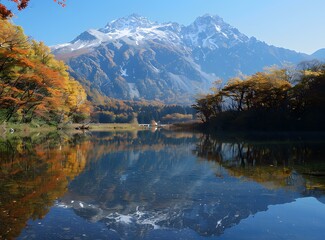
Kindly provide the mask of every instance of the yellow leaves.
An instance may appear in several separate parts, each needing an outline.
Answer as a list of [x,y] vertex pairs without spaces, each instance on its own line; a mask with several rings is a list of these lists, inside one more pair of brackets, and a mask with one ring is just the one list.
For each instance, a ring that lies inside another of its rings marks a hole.
[[19,63],[19,66],[24,67],[30,68],[34,68],[35,66],[35,64],[33,62],[26,58],[22,58]]
[[[0,198],[0,212],[3,213],[0,228],[3,230],[11,230],[10,234],[7,238],[12,239],[18,236],[22,228],[24,228],[28,219],[35,217],[42,217],[46,212],[52,206],[54,201],[59,198],[67,191],[68,179],[72,180],[85,169],[89,152],[93,147],[92,142],[85,142],[73,145],[70,138],[65,139],[61,137],[51,138],[43,136],[37,138],[29,137],[9,139],[11,141],[0,141],[0,146],[5,146],[9,143],[7,152],[2,152],[0,166],[2,183]],[[8,231],[4,231],[0,233],[5,233]]]
[[229,81],[228,81],[226,86],[231,86],[240,84],[244,81],[238,77],[236,77],[234,78],[229,79]]
[[[225,87],[216,93],[209,95],[197,100],[193,106],[203,118],[202,119],[208,122],[211,126],[215,126],[221,129],[248,129],[265,130],[274,129],[285,130],[301,129],[315,130],[322,129],[323,125],[319,124],[320,119],[324,119],[324,113],[325,99],[324,95],[325,83],[325,64],[315,66],[313,64],[304,64],[309,67],[304,70],[292,72],[291,69],[270,69],[266,72],[259,72],[243,79],[239,78],[232,78]],[[294,87],[290,82],[295,82]]]
[[304,73],[305,76],[309,77],[313,77],[322,76],[320,75],[325,74],[320,71],[305,70]]
[[251,76],[245,77],[245,79],[235,78],[231,79],[222,91],[223,96],[231,98],[236,104],[238,110],[242,111],[243,110],[256,107],[266,106],[270,106],[273,104],[280,104],[281,101],[287,90],[291,88],[291,84],[287,80],[288,78],[285,70],[272,69],[267,72],[259,72]]
[[50,119],[56,118],[56,121],[66,118],[77,111],[84,110],[83,115],[89,115],[90,109],[84,105],[89,104],[86,100],[87,96],[84,90],[80,84],[69,76],[68,67],[61,61],[56,60],[48,47],[42,42],[28,41],[21,28],[13,25],[7,21],[1,20],[0,37],[0,78],[5,80],[0,87],[0,102],[14,102],[17,104],[11,107],[7,115],[9,120],[14,113],[19,111],[25,114],[42,118]]
[[87,95],[80,83],[79,83],[75,80],[71,78],[69,78],[65,87],[65,91],[67,92],[65,103],[66,106],[70,108],[70,113],[82,112],[87,115],[90,111],[89,106],[88,108],[89,103],[87,101]]
[[8,21],[6,20],[0,19],[0,48],[7,49],[11,49],[13,45],[14,46],[18,46],[21,48],[25,48],[28,46],[27,41],[27,37],[25,36],[21,27],[15,26]]
[[171,114],[167,114],[162,118],[164,121],[171,122],[175,122],[188,121],[193,119],[191,118],[193,118],[191,114],[186,114],[175,113]]

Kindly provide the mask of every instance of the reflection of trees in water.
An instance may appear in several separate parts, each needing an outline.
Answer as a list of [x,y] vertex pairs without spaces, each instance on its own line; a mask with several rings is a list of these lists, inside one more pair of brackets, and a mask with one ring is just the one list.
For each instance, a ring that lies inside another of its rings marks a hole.
[[[68,184],[86,168],[91,168],[96,161],[111,152],[118,152],[130,150],[138,151],[145,151],[149,149],[157,150],[161,150],[172,137],[161,137],[159,132],[149,134],[129,132],[106,133],[95,133],[91,136],[87,136],[78,134],[72,136],[55,134],[51,135],[42,136],[35,135],[27,137],[17,137],[9,139],[0,139],[0,210],[0,217],[1,221],[0,228],[1,237],[8,239],[18,236],[28,220],[41,218],[45,216],[56,199],[63,196],[67,190]],[[173,140],[175,144],[179,144],[185,140],[181,137]],[[91,183],[87,182],[83,188],[92,187]],[[193,135],[191,140],[194,141]]]
[[[222,139],[215,138],[209,135],[202,136],[193,153],[201,158],[211,161],[215,161],[219,163],[228,170],[231,175],[238,177],[245,177],[261,183],[271,188],[276,187],[300,187],[303,183],[306,190],[316,188],[321,190],[325,190],[325,164],[323,161],[325,154],[322,142],[294,141],[246,142],[237,140],[224,142]],[[315,174],[320,178],[314,178]]]
[[[251,156],[257,156],[252,148],[248,149],[244,144],[238,149],[236,144],[220,144],[211,140],[207,137],[199,139],[206,144],[198,144],[200,155],[214,161],[210,162],[203,161],[198,164],[192,153],[193,145],[198,140],[192,136],[186,136],[175,138],[165,134],[144,132],[139,134],[137,138],[118,135],[100,136],[100,144],[95,144],[94,149],[98,149],[105,146],[102,157],[88,163],[87,170],[79,175],[78,179],[70,184],[69,193],[64,196],[61,203],[74,209],[76,213],[85,218],[95,221],[102,221],[122,235],[127,233],[129,237],[137,231],[145,234],[154,228],[148,222],[153,221],[155,225],[169,229],[190,229],[203,236],[219,235],[227,228],[239,223],[250,215],[260,211],[266,211],[269,205],[292,202],[299,194],[294,192],[286,193],[276,193],[272,190],[263,188],[254,184],[247,184],[238,183],[223,167],[225,162],[229,163],[228,170],[232,166],[257,166],[262,163],[256,162],[252,165]],[[216,178],[210,175],[219,166],[223,178]],[[121,223],[120,218],[130,219],[130,224]],[[81,208],[78,201],[89,207]],[[233,176],[236,169],[228,172]],[[263,156],[271,155],[268,153],[259,153]],[[237,160],[233,160],[233,156],[238,156]]]
[[[149,220],[160,226],[172,228],[190,228],[202,235],[208,236],[222,233],[224,229],[238,223],[251,214],[266,210],[268,205],[290,202],[299,194],[295,192],[275,194],[273,190],[274,186],[296,186],[298,181],[302,181],[305,190],[307,183],[307,176],[303,178],[298,174],[311,169],[311,163],[318,163],[317,159],[321,160],[324,153],[305,143],[293,144],[259,144],[240,142],[232,142],[224,143],[208,136],[166,132],[119,132],[115,133],[94,133],[89,137],[78,135],[72,138],[52,137],[17,139],[13,141],[0,141],[1,160],[0,165],[0,186],[1,194],[0,199],[1,223],[0,230],[5,238],[11,238],[18,235],[28,219],[43,217],[56,198],[60,198],[61,203],[70,204],[77,214],[84,218],[95,221],[102,221],[117,230],[120,226],[116,219],[125,214],[138,220],[139,227],[131,226],[120,230],[129,233],[135,229],[145,232],[153,228],[148,222]],[[274,184],[267,189],[250,185],[248,194],[245,184],[238,184],[231,176],[244,176],[258,182]],[[219,168],[221,178],[206,179],[215,168]],[[194,154],[204,159],[199,165],[192,154],[192,150],[199,138],[199,142],[194,150]],[[65,193],[69,182],[69,191]],[[6,233],[11,226],[11,232]],[[14,205],[19,201],[19,206]]]
[[[135,137],[127,133],[102,133],[96,138],[91,139],[96,143],[88,156],[90,160],[87,167],[87,172],[78,177],[78,181],[71,184],[70,189],[75,194],[93,196],[106,208],[123,210],[125,208],[136,208],[137,205],[154,201],[159,205],[167,204],[163,199],[159,199],[159,196],[155,194],[159,188],[164,187],[164,183],[161,179],[167,176],[172,177],[187,169],[186,158],[179,156],[184,156],[184,145],[188,146],[195,143],[197,139],[193,134],[182,134],[178,135],[161,133],[139,132],[137,136]],[[175,181],[175,186],[187,183]],[[96,158],[90,153],[95,153],[98,158]],[[172,192],[173,194],[173,189],[165,189]],[[191,155],[189,149],[187,155]],[[174,172],[170,172],[171,168]],[[103,185],[107,187],[102,188]]]
[[84,169],[86,161],[85,155],[91,145],[86,142],[75,144],[68,144],[68,140],[57,136],[44,136],[42,137],[30,137],[18,138],[7,140],[0,140],[0,153],[1,157],[0,166],[0,220],[1,218],[0,230],[1,236],[5,239],[11,239],[18,236],[20,232],[25,226],[28,219],[35,219],[44,217],[57,198],[62,196],[66,192],[67,188],[68,182],[72,180]]

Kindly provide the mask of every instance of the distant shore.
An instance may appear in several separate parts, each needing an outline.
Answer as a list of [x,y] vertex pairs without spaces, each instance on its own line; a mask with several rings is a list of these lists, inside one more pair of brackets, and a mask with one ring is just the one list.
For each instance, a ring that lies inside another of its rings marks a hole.
[[[119,130],[136,130],[141,128],[137,125],[139,124],[123,123],[89,123],[91,124],[86,124],[85,126],[90,128],[87,130],[94,131],[105,131],[112,130],[110,131]],[[83,130],[80,128],[84,125],[83,124],[75,123],[71,124],[70,124],[62,126],[62,129],[65,130]]]
[[[77,131],[79,132],[84,130],[80,128],[84,125],[80,123],[67,124],[55,126],[48,125],[28,124],[24,124],[6,123],[0,125],[0,135],[27,135],[35,133],[41,133],[65,131],[69,132],[73,131]],[[86,125],[87,127],[86,131],[136,131],[140,130],[151,129],[150,128],[143,126],[138,125],[140,124],[128,123],[91,123]]]

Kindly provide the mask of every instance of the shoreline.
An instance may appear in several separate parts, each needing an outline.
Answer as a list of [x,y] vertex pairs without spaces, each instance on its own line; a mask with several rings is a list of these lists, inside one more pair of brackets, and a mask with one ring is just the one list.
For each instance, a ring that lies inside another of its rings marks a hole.
[[0,137],[13,136],[20,136],[18,137],[28,136],[34,134],[43,134],[64,132],[68,132],[79,133],[84,131],[97,132],[104,131],[102,132],[109,131],[113,132],[116,131],[133,131],[146,130],[150,130],[150,128],[144,127],[137,124],[131,123],[92,123],[88,125],[90,129],[77,129],[83,124],[74,123],[61,126],[29,124],[23,123],[25,124],[7,123],[0,125]]
[[[82,126],[82,124],[74,123],[61,126],[29,124],[19,124],[8,123],[0,125],[0,137],[22,137],[37,134],[62,133],[69,133],[96,132],[106,132],[129,131],[157,130],[157,127],[152,127],[140,126],[139,124],[129,123],[89,123],[89,129],[77,129]],[[221,131],[216,129],[206,128],[201,123],[195,122],[189,122],[187,123],[179,123],[163,126],[159,126],[158,129],[163,129],[168,131],[181,132],[191,132],[195,133],[199,132],[205,134],[227,139],[247,139],[262,140],[266,138],[270,140],[275,139],[295,139],[297,140],[306,138],[325,139],[325,131],[262,131],[242,130],[238,131],[234,130]]]

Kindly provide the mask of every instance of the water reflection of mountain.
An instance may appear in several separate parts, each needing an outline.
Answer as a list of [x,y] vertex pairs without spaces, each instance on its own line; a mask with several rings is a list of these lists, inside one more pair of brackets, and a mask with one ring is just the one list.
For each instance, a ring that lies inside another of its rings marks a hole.
[[[26,224],[29,219],[39,219],[45,217],[55,200],[64,195],[67,190],[68,183],[83,171],[88,164],[89,159],[93,162],[110,152],[115,151],[123,151],[134,145],[138,140],[138,133],[98,133],[98,135],[91,136],[82,134],[71,135],[61,134],[47,134],[49,135],[36,134],[22,137],[14,136],[4,139],[0,138],[0,229],[0,239],[11,239],[18,236]],[[147,142],[148,147],[155,149],[161,148],[165,142],[155,141],[156,135],[152,134],[149,139],[142,138],[136,145],[140,146],[142,141]],[[183,137],[179,137],[175,142],[181,141]]]
[[195,239],[201,236],[221,235],[225,229],[235,225],[252,214],[267,210],[268,206],[291,202],[302,196],[315,196],[324,203],[322,178],[314,176],[322,173],[321,161],[324,155],[324,151],[319,144],[310,144],[302,142],[291,144],[247,143],[243,141],[219,141],[208,136],[199,134],[164,132],[143,132],[94,133],[90,135],[78,135],[71,137],[51,137],[18,139],[2,141],[0,148],[1,155],[0,176],[1,180],[0,187],[1,235],[5,238],[17,237],[28,219],[44,218],[54,202],[57,209],[71,208],[75,213],[90,222],[105,224],[113,239],[150,239],[158,235],[160,239],[178,238],[179,230],[184,230],[187,238]]
[[[292,162],[308,163],[309,159],[315,159],[319,146],[315,147],[316,153],[308,146],[303,147],[294,145],[292,149],[285,145],[249,145],[242,143],[225,143],[203,136],[198,140],[191,136],[179,138],[169,137],[160,133],[147,133],[143,132],[135,138],[113,138],[101,136],[100,144],[96,144],[96,148],[100,148],[101,144],[113,150],[107,152],[95,161],[90,161],[86,171],[81,174],[70,184],[69,192],[62,200],[61,205],[73,208],[77,214],[93,221],[105,222],[108,227],[127,239],[141,238],[147,236],[155,229],[189,229],[203,236],[219,235],[227,228],[237,224],[250,215],[262,211],[266,211],[269,205],[288,203],[301,196],[322,194],[308,178],[300,173],[312,170],[306,167],[308,164],[293,168]],[[201,158],[214,161],[198,161],[195,155]]]

